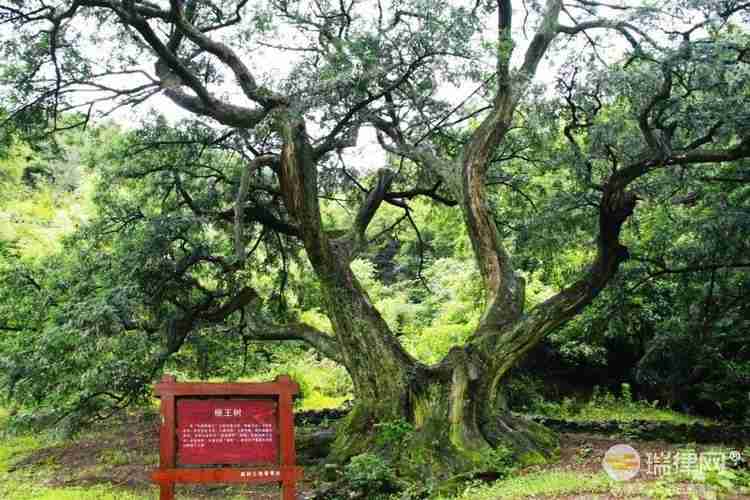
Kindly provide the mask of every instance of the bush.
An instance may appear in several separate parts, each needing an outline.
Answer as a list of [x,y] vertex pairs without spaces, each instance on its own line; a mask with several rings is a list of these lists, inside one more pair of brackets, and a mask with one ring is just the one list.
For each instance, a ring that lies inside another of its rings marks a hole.
[[381,447],[388,447],[397,446],[405,442],[414,430],[413,425],[403,419],[375,424],[377,431],[376,444]]
[[344,480],[357,494],[366,494],[368,498],[379,492],[384,493],[391,493],[397,491],[397,482],[395,473],[386,461],[377,455],[372,453],[363,453],[352,458],[349,464],[347,464],[344,470]]
[[481,472],[493,472],[498,474],[499,478],[503,478],[507,476],[514,464],[514,453],[508,448],[501,445],[482,454]]

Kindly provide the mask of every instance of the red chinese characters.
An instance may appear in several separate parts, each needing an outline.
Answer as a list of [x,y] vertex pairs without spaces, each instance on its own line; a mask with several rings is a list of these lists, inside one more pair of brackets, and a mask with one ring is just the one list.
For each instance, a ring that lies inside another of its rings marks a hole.
[[261,399],[181,399],[176,402],[177,463],[183,465],[234,464],[240,465],[257,464],[270,464],[278,462],[277,403],[273,400]]

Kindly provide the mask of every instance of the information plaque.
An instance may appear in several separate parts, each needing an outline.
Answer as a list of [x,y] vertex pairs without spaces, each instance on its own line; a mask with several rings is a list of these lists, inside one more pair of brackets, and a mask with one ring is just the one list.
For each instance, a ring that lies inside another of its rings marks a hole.
[[212,399],[206,400],[182,399],[177,401],[177,465],[236,464],[274,464],[278,456],[278,430],[276,414],[277,404],[272,400]]
[[298,385],[287,376],[278,376],[274,382],[260,383],[177,383],[175,377],[167,374],[155,387],[155,394],[161,398],[160,468],[152,473],[152,479],[160,485],[161,500],[174,500],[174,483],[228,483],[277,482],[281,484],[283,500],[295,500],[296,481],[302,478],[302,469],[295,464],[292,398],[298,391]]

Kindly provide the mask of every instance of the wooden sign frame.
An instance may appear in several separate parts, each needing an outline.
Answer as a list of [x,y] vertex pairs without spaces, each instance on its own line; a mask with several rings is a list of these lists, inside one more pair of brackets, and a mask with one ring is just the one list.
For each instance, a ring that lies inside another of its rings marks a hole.
[[[295,465],[294,421],[292,407],[292,397],[299,392],[299,386],[289,376],[280,375],[273,382],[255,383],[214,383],[196,382],[178,383],[174,376],[165,374],[160,382],[155,385],[154,391],[156,396],[161,398],[160,457],[159,469],[152,473],[152,480],[160,485],[160,500],[174,500],[174,483],[263,483],[276,482],[281,484],[283,500],[296,500],[296,482],[302,479],[302,468]],[[273,398],[277,401],[278,463],[251,467],[221,465],[204,467],[180,467],[177,463],[177,401],[181,399],[196,399],[205,397],[224,398]]]

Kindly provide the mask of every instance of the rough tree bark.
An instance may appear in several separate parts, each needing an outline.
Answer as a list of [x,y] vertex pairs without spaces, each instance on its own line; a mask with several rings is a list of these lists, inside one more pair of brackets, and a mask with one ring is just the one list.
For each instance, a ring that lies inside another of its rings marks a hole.
[[598,257],[585,278],[528,313],[523,315],[523,282],[515,275],[487,207],[484,178],[492,149],[501,139],[513,112],[505,108],[483,122],[463,159],[463,208],[474,250],[487,290],[487,307],[476,333],[466,347],[456,348],[437,366],[425,366],[406,354],[348,266],[357,249],[357,243],[387,192],[392,176],[387,170],[381,171],[377,185],[367,194],[350,234],[331,240],[322,229],[313,150],[307,139],[303,120],[286,111],[278,113],[279,132],[284,141],[281,163],[281,184],[287,209],[300,229],[307,255],[321,283],[327,311],[334,327],[338,358],[350,372],[358,398],[334,449],[341,459],[372,447],[375,423],[399,420],[411,422],[419,432],[423,445],[441,451],[442,465],[459,472],[479,465],[483,451],[501,444],[515,451],[519,459],[526,461],[544,460],[555,448],[555,438],[542,427],[511,416],[504,404],[499,384],[510,368],[547,333],[569,319],[595,297],[627,255],[617,239],[623,222],[633,211],[636,198],[619,190],[606,194],[600,209],[600,239]]

